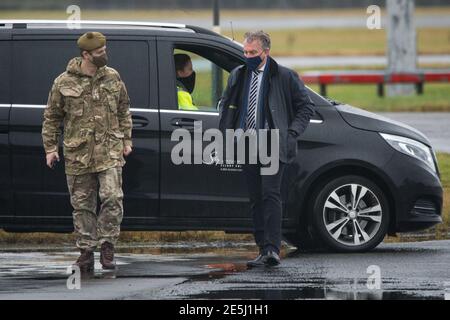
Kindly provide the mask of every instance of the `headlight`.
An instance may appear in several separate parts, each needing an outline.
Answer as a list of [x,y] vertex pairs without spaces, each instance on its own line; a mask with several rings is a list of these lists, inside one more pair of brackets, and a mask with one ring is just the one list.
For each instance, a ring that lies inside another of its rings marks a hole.
[[407,138],[390,134],[380,133],[380,134],[392,147],[398,151],[410,156],[414,157],[422,161],[428,165],[436,174],[437,172],[433,159],[432,152],[430,148],[424,144],[412,139]]

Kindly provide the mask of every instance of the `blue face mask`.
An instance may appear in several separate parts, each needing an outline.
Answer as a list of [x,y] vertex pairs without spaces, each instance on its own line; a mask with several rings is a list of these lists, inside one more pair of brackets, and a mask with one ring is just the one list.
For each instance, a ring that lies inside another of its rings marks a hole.
[[246,64],[248,68],[252,71],[255,71],[262,62],[260,55],[257,56],[249,58],[246,58]]

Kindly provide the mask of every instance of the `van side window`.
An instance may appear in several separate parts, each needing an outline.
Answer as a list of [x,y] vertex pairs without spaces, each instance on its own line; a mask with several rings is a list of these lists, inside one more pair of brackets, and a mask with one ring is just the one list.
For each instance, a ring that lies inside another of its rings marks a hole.
[[0,104],[10,104],[11,102],[10,96],[11,70],[11,48],[10,50],[11,42],[9,41],[0,41]]
[[[43,105],[47,103],[48,94],[54,79],[60,74],[64,72],[70,59],[80,56],[80,52],[76,44],[76,40],[47,40],[33,41],[22,40],[13,42],[13,83],[12,98],[13,104],[22,104]],[[132,107],[141,108],[149,107],[149,76],[149,44],[145,41],[129,41],[111,40],[107,42],[108,65],[118,71],[126,85],[131,101]]]
[[[226,55],[218,51],[215,52],[209,48],[209,53],[205,48],[191,46],[187,48],[180,46],[175,49],[173,53],[174,65],[174,76],[176,79],[176,90],[178,106],[178,110],[217,112],[216,106],[226,85],[229,73],[233,67],[239,64],[236,62],[228,61],[224,65],[219,65],[220,61],[231,60]],[[213,63],[213,57],[216,58]],[[208,55],[203,53],[208,52]]]
[[[216,112],[215,90],[219,92],[219,97],[223,89],[223,81],[226,83],[229,73],[210,61],[192,52],[181,50],[175,50],[174,54],[178,107],[180,110],[201,111],[207,111]],[[217,76],[221,77],[218,80]]]

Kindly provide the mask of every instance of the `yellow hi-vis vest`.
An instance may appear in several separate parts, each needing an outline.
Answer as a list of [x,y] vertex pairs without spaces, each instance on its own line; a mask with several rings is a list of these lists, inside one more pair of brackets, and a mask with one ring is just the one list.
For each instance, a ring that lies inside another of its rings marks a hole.
[[180,110],[198,110],[198,108],[193,104],[192,97],[190,94],[181,87],[177,85],[178,106]]

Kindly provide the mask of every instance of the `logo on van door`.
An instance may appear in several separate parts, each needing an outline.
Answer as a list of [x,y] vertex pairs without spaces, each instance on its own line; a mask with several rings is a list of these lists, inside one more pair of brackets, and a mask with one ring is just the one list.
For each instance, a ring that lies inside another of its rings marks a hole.
[[204,164],[208,165],[212,165],[219,166],[221,172],[222,171],[228,171],[226,172],[234,171],[238,172],[242,171],[242,165],[237,163],[232,162],[234,161],[229,161],[228,163],[224,163],[219,157],[218,152],[214,151],[210,154],[210,158],[209,161],[203,161]]
[[222,161],[219,157],[217,152],[215,151],[213,151],[210,155],[210,159],[207,161],[203,160],[203,163],[207,165],[220,165],[220,164]]
[[[247,164],[254,164],[261,163],[261,175],[273,175],[277,173],[279,168],[279,129],[246,130],[238,129],[237,130],[227,129],[225,133],[226,137],[225,141],[222,133],[220,130],[212,128],[203,132],[201,121],[194,121],[193,137],[190,130],[182,128],[177,129],[172,132],[171,141],[180,141],[171,149],[171,159],[173,164],[178,165],[182,164],[219,165],[225,165],[224,171],[228,171],[235,168],[227,167],[230,165],[238,165]],[[268,154],[269,136],[271,149],[270,155]],[[203,142],[210,142],[204,149]]]

